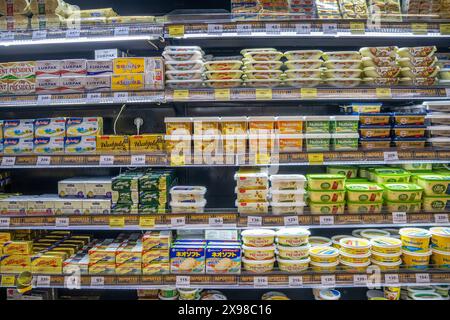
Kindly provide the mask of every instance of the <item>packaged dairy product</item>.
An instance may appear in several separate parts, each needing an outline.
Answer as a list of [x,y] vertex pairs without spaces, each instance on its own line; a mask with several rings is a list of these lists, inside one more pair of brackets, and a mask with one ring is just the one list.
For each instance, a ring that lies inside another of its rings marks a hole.
[[67,118],[66,127],[66,131],[67,137],[90,136],[94,136],[103,134],[103,119],[100,117],[86,117],[84,118]]
[[33,140],[34,148],[34,153],[39,154],[48,154],[63,153],[65,144],[64,143],[64,137],[37,137]]
[[87,60],[86,66],[87,70],[87,75],[90,76],[107,75],[111,75],[113,72],[113,62],[110,60],[101,61],[103,60]]
[[35,89],[37,94],[54,94],[60,92],[61,86],[61,79],[60,77],[50,76],[42,77],[44,76],[36,78]]
[[144,90],[145,86],[145,74],[141,73],[142,74],[113,74],[111,81],[111,89],[114,91],[139,91]]
[[34,134],[34,119],[22,119],[20,120],[3,120],[3,134],[4,138],[32,138]]
[[84,211],[83,207],[84,203],[83,199],[69,198],[61,198],[60,199],[58,195],[52,200],[54,204],[54,214],[56,215],[77,214],[82,214]]
[[275,240],[275,238],[276,232],[272,230],[267,229],[254,229],[252,230],[246,230],[241,233],[242,238],[244,244],[250,247],[261,247],[272,246]]
[[36,75],[37,78],[44,77],[58,77],[61,75],[62,61],[60,60],[43,60],[39,61],[36,61],[35,67]]
[[0,80],[0,95],[5,95],[9,93],[8,82],[7,80]]
[[137,135],[129,136],[130,152],[144,151],[148,153],[157,152],[161,152],[165,150],[164,138],[164,134],[147,134],[143,135]]
[[101,152],[128,152],[129,150],[129,141],[128,136],[112,135],[100,135],[98,136],[97,137],[97,150]]
[[67,60],[62,60],[61,63],[61,76],[66,77],[74,77],[79,76],[86,75],[87,71],[87,60],[83,59],[69,59]]
[[77,154],[88,153],[94,153],[96,150],[96,136],[69,136],[65,138],[64,143],[64,147],[65,153],[73,153]]
[[238,244],[238,246],[229,245],[225,242],[214,245],[208,245],[206,248],[205,257],[206,269],[206,273],[216,273],[235,274],[239,274],[241,271],[241,248]]
[[60,92],[63,93],[81,93],[85,91],[86,83],[86,76],[62,76],[60,79]]
[[174,245],[170,250],[170,273],[205,273],[205,249],[204,245],[185,245],[181,244],[179,245]]
[[97,92],[107,92],[111,91],[111,76],[102,74],[103,75],[95,75],[86,77],[85,82],[85,87],[86,91]]
[[61,118],[46,118],[36,119],[34,122],[34,134],[35,138],[44,137],[64,137],[66,128],[66,122],[65,118],[59,117]]
[[35,77],[35,62],[33,61],[23,61],[19,62],[10,62],[8,65],[7,71],[7,75],[6,79],[10,80],[29,79],[34,79]]
[[35,92],[35,81],[34,77],[29,79],[20,79],[10,80],[8,83],[8,93],[20,95],[21,94],[31,94]]

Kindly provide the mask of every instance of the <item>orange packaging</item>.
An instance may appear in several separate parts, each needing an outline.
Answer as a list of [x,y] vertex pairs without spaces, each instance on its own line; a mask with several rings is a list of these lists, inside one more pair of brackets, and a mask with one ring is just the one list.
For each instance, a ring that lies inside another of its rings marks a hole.
[[302,134],[303,132],[303,127],[304,117],[286,117],[282,116],[284,117],[277,117],[277,121],[278,133],[281,134]]

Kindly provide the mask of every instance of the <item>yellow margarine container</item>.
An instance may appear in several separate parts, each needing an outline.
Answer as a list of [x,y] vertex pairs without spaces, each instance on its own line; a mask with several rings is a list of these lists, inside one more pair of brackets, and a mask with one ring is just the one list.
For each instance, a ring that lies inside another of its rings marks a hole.
[[274,267],[275,259],[267,260],[251,260],[244,258],[242,258],[242,262],[244,266],[245,270],[256,273],[262,273],[271,271]]
[[244,251],[244,257],[251,260],[270,260],[274,258],[275,256],[275,247],[274,245],[265,247],[254,247],[243,245],[242,247]]
[[340,264],[341,264],[343,269],[347,271],[361,272],[365,272],[367,268],[370,264],[370,261],[368,261],[361,263],[353,263],[346,261],[342,260],[342,257],[340,260]]
[[450,251],[450,228],[448,227],[432,227],[434,228],[430,228],[431,236],[432,234],[431,241],[431,247],[437,249],[441,251]]
[[434,265],[438,266],[440,268],[450,268],[450,252],[448,251],[443,251],[436,249],[432,249],[431,263]]
[[368,253],[371,247],[370,241],[366,239],[360,238],[355,238],[351,237],[349,238],[345,238],[340,240],[341,252],[344,252],[348,254],[355,255],[364,255]]
[[371,240],[372,250],[372,252],[375,252],[383,254],[401,254],[402,241],[398,239],[389,237],[379,237]]
[[246,230],[241,233],[243,241],[244,244],[248,246],[255,247],[259,247],[272,246],[274,243],[275,236],[276,232],[272,230],[260,229],[255,229],[251,230]]
[[278,263],[278,268],[279,266],[280,271],[291,272],[300,272],[308,269],[309,264],[310,262],[310,258],[305,258],[307,259],[297,260],[291,260],[277,259]]
[[311,232],[304,228],[284,228],[276,232],[276,238],[278,245],[285,246],[291,246],[296,247],[304,245],[308,243],[308,238]]
[[420,269],[428,267],[430,260],[430,256],[432,255],[432,251],[431,250],[418,252],[414,252],[406,250],[402,250],[402,259],[404,263],[406,266]]
[[341,263],[343,262],[347,262],[353,264],[364,264],[368,262],[371,255],[370,251],[365,254],[361,255],[357,255],[349,254],[344,251],[341,250],[340,253],[340,259]]
[[340,245],[339,242],[341,239],[351,237],[348,235],[336,235],[331,238],[332,240],[332,246],[338,249],[340,249]]
[[402,260],[392,263],[388,263],[377,261],[373,259],[371,261],[373,265],[377,266],[379,267],[381,271],[397,271],[402,263]]
[[402,245],[403,249],[410,251],[427,251],[429,247],[431,235],[431,232],[425,229],[417,228],[402,228],[399,232],[401,237]]
[[373,260],[386,263],[395,263],[401,260],[401,251],[400,253],[390,254],[386,254],[373,251],[371,256]]
[[309,243],[312,247],[321,246],[332,246],[332,240],[328,238],[324,237],[314,236],[310,237],[309,238]]
[[333,263],[338,261],[339,251],[339,250],[333,247],[327,246],[316,246],[318,247],[313,247],[311,248],[309,254],[310,252],[311,261],[317,263]]
[[370,240],[376,238],[389,236],[390,234],[388,231],[375,229],[365,229],[360,232],[361,237]]
[[340,263],[337,261],[330,263],[320,263],[311,261],[310,264],[311,266],[313,271],[318,272],[333,272],[336,270],[336,266]]
[[309,251],[311,247],[309,244],[307,244],[302,246],[297,247],[283,246],[279,245],[277,246],[277,250],[279,258],[286,260],[302,260],[309,257]]
[[389,300],[400,300],[401,291],[401,287],[385,287],[384,290],[384,296]]

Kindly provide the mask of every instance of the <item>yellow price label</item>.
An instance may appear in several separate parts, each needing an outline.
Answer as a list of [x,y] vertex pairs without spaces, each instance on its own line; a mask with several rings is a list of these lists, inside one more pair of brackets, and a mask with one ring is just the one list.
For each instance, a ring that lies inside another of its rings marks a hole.
[[11,275],[3,275],[1,278],[1,286],[4,287],[13,287],[15,286],[16,278],[15,276]]
[[112,228],[123,228],[125,225],[125,217],[110,217],[109,222],[109,226]]
[[365,23],[363,22],[350,22],[350,32],[353,34],[365,34]]
[[175,101],[184,100],[188,100],[189,98],[189,90],[174,90],[173,95],[174,102]]
[[271,158],[272,157],[268,154],[256,154],[256,163],[259,164],[270,164]]
[[185,29],[184,25],[170,25],[169,28],[169,37],[183,37],[185,33]]
[[272,89],[262,88],[260,89],[256,89],[256,99],[259,100],[272,100],[273,95],[272,94]]
[[392,96],[392,92],[390,88],[376,88],[376,96],[379,98],[391,98]]
[[145,216],[141,216],[139,220],[139,226],[143,228],[153,228],[155,225],[156,218],[155,217]]
[[318,93],[316,88],[302,88],[301,91],[301,97],[304,98],[317,98]]
[[412,23],[411,26],[411,30],[413,34],[419,35],[428,34],[428,24],[426,23]]
[[308,162],[311,164],[323,164],[324,160],[324,155],[320,153],[315,153],[311,154],[308,154]]
[[215,100],[218,100],[227,101],[231,100],[231,94],[230,89],[216,89],[214,90]]
[[170,160],[171,158],[171,166],[181,166],[185,165],[186,161],[186,156],[184,155],[171,155]]
[[444,24],[440,24],[440,31],[441,35],[450,35],[450,24],[448,23]]

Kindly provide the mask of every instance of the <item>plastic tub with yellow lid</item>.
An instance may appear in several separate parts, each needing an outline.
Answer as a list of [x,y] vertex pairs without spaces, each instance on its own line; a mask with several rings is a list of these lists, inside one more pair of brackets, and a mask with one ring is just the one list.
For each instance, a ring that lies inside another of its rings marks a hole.
[[357,264],[361,264],[369,262],[369,259],[371,255],[370,251],[364,254],[358,255],[349,254],[346,252],[341,250],[339,253],[340,255],[339,260],[340,258],[340,261]]
[[243,245],[242,248],[244,252],[244,256],[246,259],[253,260],[270,260],[274,258],[275,256],[275,245],[262,247],[254,247]]
[[318,246],[316,247],[312,247],[309,252],[310,256],[312,262],[319,263],[332,263],[337,261],[338,259],[339,254],[339,250],[333,247],[326,246]]
[[414,251],[416,252],[406,250],[402,250],[402,259],[404,263],[404,265],[409,267],[410,268],[419,269],[423,269],[428,267],[430,262],[430,258],[432,254],[432,250],[424,251]]
[[398,262],[388,263],[382,262],[372,259],[371,260],[372,264],[379,267],[381,271],[397,271],[402,263],[402,260],[396,261]]
[[440,268],[450,268],[450,252],[448,251],[444,251],[434,248],[432,250],[431,263],[436,266]]
[[341,296],[341,294],[338,290],[332,289],[321,289],[316,300],[340,300]]
[[278,258],[277,260],[280,271],[289,272],[294,272],[292,273],[304,271],[308,269],[310,261],[310,258],[306,258],[301,260],[287,260]]
[[306,258],[309,257],[309,251],[312,247],[308,244],[300,246],[295,247],[277,245],[277,251],[279,258],[286,260],[301,260]]
[[274,244],[276,232],[272,230],[268,229],[253,229],[249,230],[244,230],[241,234],[243,242],[245,245],[253,247],[260,247],[271,246]]
[[309,236],[309,243],[312,247],[319,246],[332,246],[332,241],[330,238],[324,237],[315,236],[311,236],[310,238]]
[[346,235],[336,235],[331,237],[332,242],[332,246],[338,249],[340,249],[340,245],[339,242],[341,239],[350,237],[352,236]]
[[276,259],[274,258],[270,260],[252,260],[246,259],[245,257],[241,259],[244,266],[244,269],[250,272],[255,273],[262,273],[269,272],[273,270],[275,261]]
[[438,249],[442,251],[449,251],[450,253],[450,227],[432,227],[434,228],[430,228],[431,236],[432,234],[431,243],[431,247],[434,248]]
[[372,259],[376,261],[387,263],[393,263],[397,262],[402,259],[401,258],[402,253],[388,254],[372,251],[371,256]]
[[334,272],[339,263],[339,261],[337,261],[330,263],[320,263],[311,261],[310,264],[313,271],[318,272]]
[[401,254],[402,241],[399,239],[394,238],[390,237],[376,237],[378,238],[371,239],[371,248],[372,252],[374,252],[384,254]]
[[432,236],[431,232],[425,229],[419,228],[403,228],[399,230],[400,237],[401,235],[402,247],[404,249],[412,252],[423,251],[428,251],[430,243],[430,239]]
[[352,272],[365,272],[367,268],[371,263],[369,260],[359,263],[350,262],[346,261],[341,258],[340,259],[339,261],[342,266],[342,269]]
[[294,247],[301,246],[308,243],[308,239],[311,232],[305,228],[281,228],[276,233],[276,240],[278,245],[285,246],[292,246]]
[[355,238],[351,237],[349,238],[345,238],[340,240],[341,251],[349,254],[356,255],[362,255],[366,254],[370,251],[371,245],[370,241],[366,239],[360,238]]

